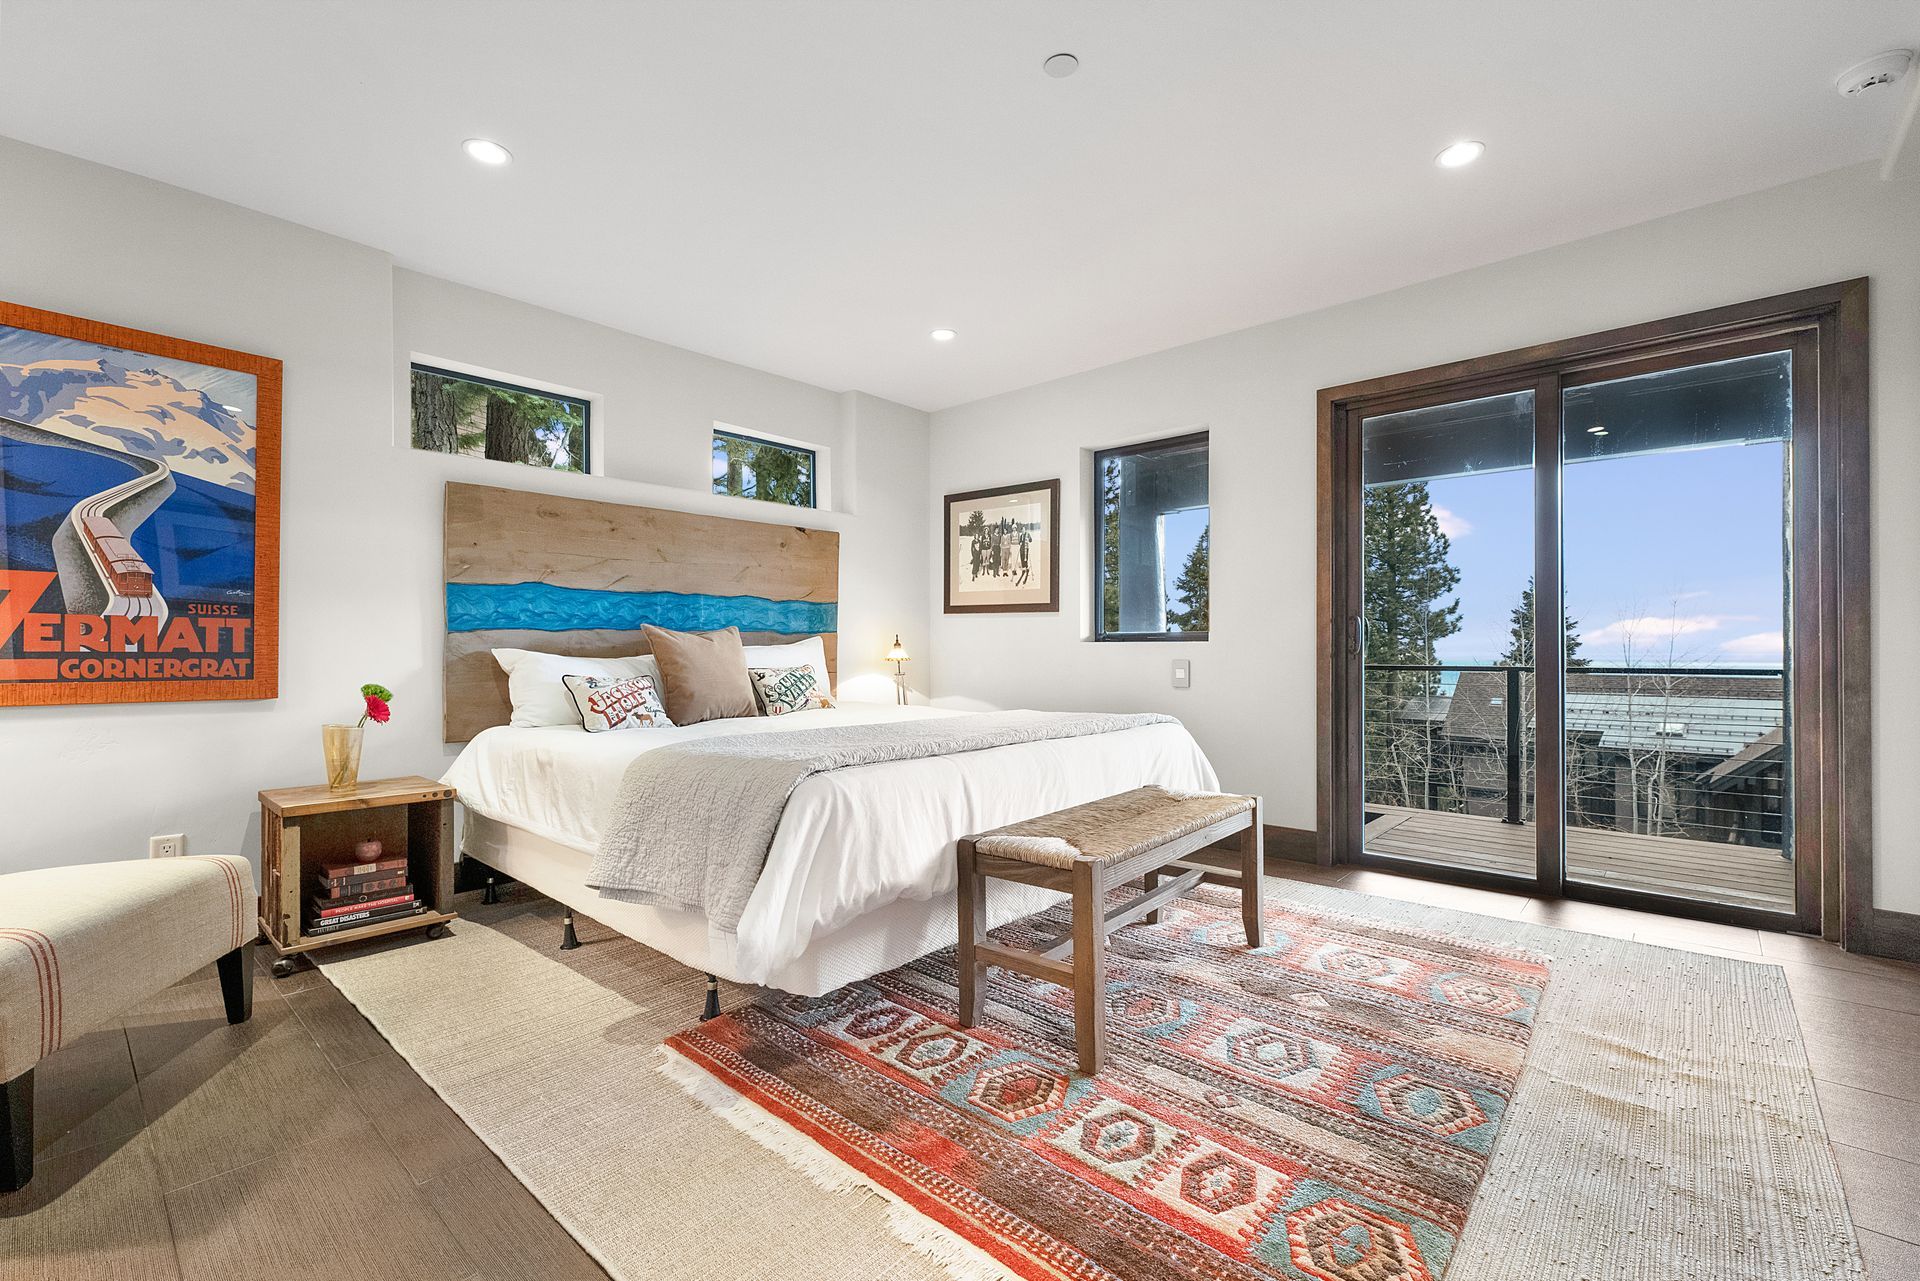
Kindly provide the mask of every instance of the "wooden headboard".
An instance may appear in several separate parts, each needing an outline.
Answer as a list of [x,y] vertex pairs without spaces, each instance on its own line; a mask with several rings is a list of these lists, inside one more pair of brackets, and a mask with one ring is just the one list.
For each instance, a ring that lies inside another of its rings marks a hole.
[[459,743],[510,718],[506,676],[488,651],[497,646],[585,656],[622,656],[648,652],[639,628],[644,623],[686,631],[738,626],[748,644],[780,643],[822,635],[830,674],[836,676],[839,536],[836,532],[449,482],[445,495],[445,633],[443,703],[445,742]]

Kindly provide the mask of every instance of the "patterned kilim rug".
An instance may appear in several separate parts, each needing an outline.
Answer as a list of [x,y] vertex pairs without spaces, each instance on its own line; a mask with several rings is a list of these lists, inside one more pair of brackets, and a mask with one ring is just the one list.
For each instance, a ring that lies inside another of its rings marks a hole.
[[[985,1026],[954,1027],[956,974],[950,950],[821,998],[770,996],[666,1041],[670,1076],[827,1186],[870,1186],[917,1214],[894,1216],[901,1233],[963,1276],[1184,1281],[1219,1278],[1309,1278],[1315,1281],[1425,1281],[1443,1275],[1514,1093],[1549,972],[1541,958],[1515,949],[1300,907],[1270,908],[1268,947],[1248,952],[1242,941],[1237,894],[1207,889],[1166,909],[1159,925],[1120,930],[1110,943],[1108,1063],[1096,1079],[1075,1074],[1070,992],[995,969]],[[1065,906],[1000,933],[1018,946],[1049,946],[1067,922]]]

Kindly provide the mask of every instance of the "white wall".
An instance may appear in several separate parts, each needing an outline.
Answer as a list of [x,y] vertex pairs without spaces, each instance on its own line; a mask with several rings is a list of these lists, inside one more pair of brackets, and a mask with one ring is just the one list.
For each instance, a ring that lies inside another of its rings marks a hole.
[[[1063,610],[1057,615],[942,615],[934,586],[930,655],[936,703],[1161,710],[1183,717],[1215,761],[1226,787],[1265,794],[1270,823],[1315,827],[1315,392],[1320,388],[1850,278],[1871,276],[1876,758],[1876,904],[1920,912],[1920,858],[1897,804],[1920,771],[1920,682],[1913,677],[1914,639],[1920,630],[1920,505],[1912,497],[1920,472],[1920,164],[1892,183],[1879,182],[1873,165],[1849,169],[1345,305],[1265,325],[934,414],[928,563],[938,575],[940,494],[1054,476],[1063,477]],[[1097,644],[1088,633],[1089,449],[1203,428],[1212,430],[1212,638],[1208,642]],[[1193,661],[1192,689],[1171,690],[1168,665],[1176,657]]]
[[[841,531],[840,684],[843,697],[888,702],[894,695],[880,658],[895,631],[922,623],[928,608],[924,563],[927,415],[861,392],[836,393],[438,279],[399,269],[393,273],[393,430],[407,464],[431,481],[423,495],[439,518],[439,484],[449,478]],[[449,360],[510,376],[558,385],[597,396],[595,437],[605,452],[604,477],[562,475],[481,460],[433,457],[404,449],[409,402],[408,365],[416,357]],[[757,433],[806,442],[822,449],[831,511],[808,513],[711,493],[710,436],[716,421]],[[437,718],[441,565],[436,532],[419,576],[421,594],[431,607],[422,621],[433,636],[429,695]]]
[[[452,479],[833,528],[842,532],[842,688],[850,697],[891,698],[880,656],[895,629],[916,626],[928,613],[925,570],[926,415],[861,394],[831,392],[394,268],[384,253],[120,172],[0,138],[0,294],[7,300],[274,356],[284,361],[280,696],[276,701],[0,709],[0,870],[144,856],[149,834],[187,832],[192,850],[258,853],[257,789],[320,781],[318,725],[355,713],[357,685],[375,679],[395,689],[395,722],[369,731],[362,775],[439,774],[452,757],[440,741],[442,485]],[[406,363],[413,351],[598,393],[608,475],[583,477],[413,451],[405,445]],[[835,511],[803,514],[709,494],[708,434],[715,419],[816,442],[830,449]]]

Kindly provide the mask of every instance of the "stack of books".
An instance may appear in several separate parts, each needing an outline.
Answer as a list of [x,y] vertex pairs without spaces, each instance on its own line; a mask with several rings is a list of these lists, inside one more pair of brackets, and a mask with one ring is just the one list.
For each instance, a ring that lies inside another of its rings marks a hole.
[[407,859],[404,855],[382,857],[369,863],[335,862],[318,867],[305,915],[304,932],[310,936],[324,935],[420,914],[427,906],[418,900],[407,875]]

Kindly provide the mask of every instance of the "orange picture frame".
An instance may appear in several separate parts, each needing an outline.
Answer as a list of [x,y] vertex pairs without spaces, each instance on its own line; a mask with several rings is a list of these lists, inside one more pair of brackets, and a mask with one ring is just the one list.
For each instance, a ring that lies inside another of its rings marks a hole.
[[277,359],[22,305],[0,303],[0,470],[0,707],[181,701],[277,698],[282,366]]

